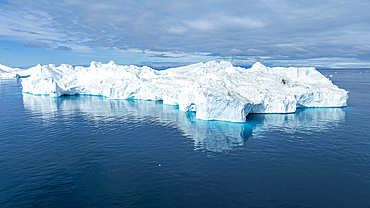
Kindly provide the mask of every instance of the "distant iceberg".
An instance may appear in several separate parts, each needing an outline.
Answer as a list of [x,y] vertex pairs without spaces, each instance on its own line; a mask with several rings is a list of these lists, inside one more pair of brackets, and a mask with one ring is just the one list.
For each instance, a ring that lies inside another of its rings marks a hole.
[[6,66],[0,64],[0,78],[24,78],[28,77],[32,74],[39,72],[42,66],[40,64],[34,67],[32,67],[28,69],[13,68]]
[[279,67],[269,68],[258,62],[250,68],[235,67],[229,62],[222,61],[218,62],[213,61],[159,71],[146,66],[142,67],[131,65],[117,65],[112,61],[107,64],[103,64],[99,62],[91,62],[90,67],[74,66],[63,64],[59,66],[51,65],[38,66],[19,72],[19,76],[31,75],[22,80],[22,91],[27,93],[57,97],[64,95],[70,95],[83,94],[104,96],[110,99],[129,99],[162,100],[164,104],[177,105],[181,111],[196,111],[196,119],[211,120],[221,120],[235,122],[245,122],[248,113],[294,113],[298,107],[340,107],[347,106],[348,92],[340,89],[313,67],[289,68]]

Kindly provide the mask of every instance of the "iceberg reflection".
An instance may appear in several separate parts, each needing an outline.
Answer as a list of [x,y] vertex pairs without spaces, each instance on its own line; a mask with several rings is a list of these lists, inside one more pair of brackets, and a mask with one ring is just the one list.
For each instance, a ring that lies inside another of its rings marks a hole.
[[92,121],[92,125],[98,126],[116,119],[120,122],[148,122],[160,125],[173,127],[179,129],[187,138],[192,138],[195,150],[204,150],[218,152],[232,150],[238,147],[245,145],[247,141],[254,133],[278,129],[287,133],[292,133],[301,132],[309,134],[320,131],[325,131],[334,128],[345,119],[345,111],[341,108],[325,108],[303,109],[298,110],[295,114],[258,114],[248,115],[248,123],[237,123],[217,121],[210,121],[200,120],[195,118],[195,113],[179,111],[177,106],[164,105],[160,102],[153,101],[133,100],[111,100],[103,97],[91,96],[73,96],[57,98],[52,98],[44,96],[36,96],[28,94],[23,94],[23,98],[24,108],[28,111],[35,117],[39,118],[50,124],[55,118],[62,119],[66,119],[78,115]]
[[283,132],[292,134],[295,133],[301,133],[310,134],[329,130],[337,127],[341,123],[345,120],[346,112],[343,108],[303,108],[301,109],[297,109],[296,113],[292,114],[254,114],[247,116],[250,121],[261,123],[252,131],[256,132],[278,130]]

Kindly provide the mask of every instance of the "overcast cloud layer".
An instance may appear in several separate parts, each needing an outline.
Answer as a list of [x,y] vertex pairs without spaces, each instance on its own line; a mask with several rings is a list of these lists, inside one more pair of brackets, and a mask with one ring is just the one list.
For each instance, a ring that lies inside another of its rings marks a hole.
[[305,65],[334,67],[347,66],[370,66],[370,1],[366,0],[343,1],[339,0],[318,0],[304,1],[300,0],[220,1],[215,0],[209,1],[192,0],[182,1],[155,0],[147,1],[134,0],[122,1],[107,0],[103,1],[60,0],[56,1],[38,0],[26,1],[20,0],[0,1],[0,37],[3,39],[22,42],[24,47],[43,48],[73,52],[83,54],[90,53],[101,47],[106,49],[141,54],[145,53],[160,58],[181,60],[182,57],[192,57],[192,56],[231,60],[237,64],[249,64],[256,61],[261,61],[271,65]]

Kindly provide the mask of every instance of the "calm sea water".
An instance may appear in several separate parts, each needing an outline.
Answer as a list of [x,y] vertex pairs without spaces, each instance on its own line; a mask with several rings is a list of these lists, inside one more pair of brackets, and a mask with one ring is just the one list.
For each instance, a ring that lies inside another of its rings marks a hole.
[[21,94],[20,81],[0,79],[0,207],[187,207],[370,207],[370,70],[322,70],[334,83],[350,92],[350,97],[347,108],[320,108],[300,109],[294,114],[249,115],[247,124],[224,122],[195,120],[195,114],[182,112],[176,107],[152,101],[114,100],[91,96],[76,96],[57,98]]

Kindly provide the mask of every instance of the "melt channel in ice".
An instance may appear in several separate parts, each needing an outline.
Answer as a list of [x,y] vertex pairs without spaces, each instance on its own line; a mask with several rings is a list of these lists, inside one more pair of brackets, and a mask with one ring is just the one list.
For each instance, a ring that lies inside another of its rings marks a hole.
[[146,66],[142,67],[131,65],[117,65],[112,61],[107,64],[103,64],[99,62],[91,62],[90,67],[74,66],[63,64],[59,66],[51,65],[38,65],[30,69],[33,73],[22,81],[23,92],[54,97],[65,95],[87,94],[104,96],[110,99],[129,99],[162,100],[164,104],[177,105],[181,111],[196,111],[196,118],[206,120],[221,120],[235,122],[244,122],[248,113],[294,113],[298,107],[340,107],[347,106],[348,92],[339,88],[313,67],[290,68],[278,67],[267,67],[257,61],[251,68],[234,67],[230,62],[217,62],[213,61],[159,71]]

